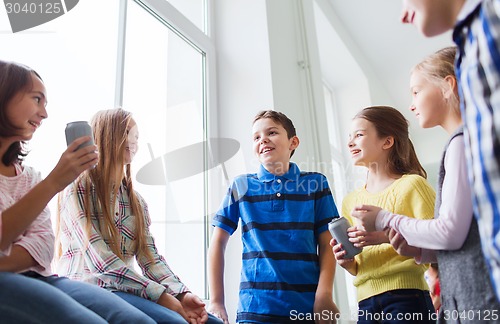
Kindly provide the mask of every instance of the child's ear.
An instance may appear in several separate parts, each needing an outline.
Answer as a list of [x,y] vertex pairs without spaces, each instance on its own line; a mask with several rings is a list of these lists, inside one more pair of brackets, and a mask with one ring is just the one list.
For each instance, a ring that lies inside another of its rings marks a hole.
[[444,79],[447,84],[448,84],[449,88],[444,90],[443,93],[445,99],[449,99],[457,93],[457,81],[455,77],[451,75],[449,75],[444,78]]
[[383,149],[387,149],[391,148],[394,144],[394,137],[392,136],[387,136],[382,147]]
[[290,151],[294,150],[299,146],[300,142],[298,137],[297,136],[293,136],[290,140],[290,148],[289,146]]

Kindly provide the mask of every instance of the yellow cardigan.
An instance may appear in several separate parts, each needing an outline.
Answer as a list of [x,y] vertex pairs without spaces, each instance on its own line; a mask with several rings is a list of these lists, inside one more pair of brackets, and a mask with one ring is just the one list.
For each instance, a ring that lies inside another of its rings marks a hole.
[[[401,256],[387,243],[379,245],[364,247],[363,252],[354,257],[357,263],[357,273],[353,284],[357,287],[358,302],[373,296],[395,289],[410,289],[429,290],[423,275],[428,265],[420,265],[415,263],[413,258]],[[434,213],[435,191],[423,177],[416,175],[404,175],[382,191],[377,193],[368,193],[364,186],[350,193],[344,198],[342,206],[342,213],[353,225],[353,219],[350,214],[354,207],[361,204],[375,205],[394,213],[422,219],[433,219]]]

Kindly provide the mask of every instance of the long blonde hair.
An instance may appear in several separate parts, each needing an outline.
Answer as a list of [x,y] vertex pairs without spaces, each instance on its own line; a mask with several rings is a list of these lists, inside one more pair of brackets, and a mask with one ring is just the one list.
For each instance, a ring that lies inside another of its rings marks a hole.
[[[147,226],[143,208],[133,188],[130,164],[124,165],[124,154],[131,114],[120,108],[115,109],[103,110],[96,113],[91,120],[95,144],[97,145],[99,153],[98,163],[96,167],[82,173],[73,184],[76,192],[79,186],[83,186],[86,193],[83,199],[83,203],[87,224],[87,238],[90,238],[90,230],[92,226],[92,218],[97,218],[100,234],[111,250],[123,261],[124,257],[121,248],[121,240],[114,221],[114,215],[115,205],[120,185],[124,186],[129,197],[131,211],[135,219],[135,243],[134,250],[135,254],[141,253],[152,259],[151,253],[147,248],[145,230]],[[58,223],[60,218],[58,214]]]
[[[455,46],[450,46],[439,50],[428,56],[412,68],[411,73],[418,71],[421,73],[424,78],[445,90],[448,86],[445,80],[446,77],[453,77],[456,81],[456,76],[454,67],[454,63],[457,50]],[[449,105],[459,113],[460,108],[458,90],[455,88],[454,94],[450,99]]]

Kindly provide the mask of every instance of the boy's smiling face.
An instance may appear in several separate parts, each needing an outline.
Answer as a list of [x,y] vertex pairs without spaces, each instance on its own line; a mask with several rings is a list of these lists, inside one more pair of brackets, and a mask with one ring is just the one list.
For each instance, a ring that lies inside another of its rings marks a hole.
[[269,172],[279,175],[286,173],[289,167],[290,155],[293,150],[297,148],[299,141],[297,135],[289,139],[286,131],[282,125],[269,118],[263,118],[256,121],[253,125],[252,131],[253,135],[253,143],[254,153],[259,160]]

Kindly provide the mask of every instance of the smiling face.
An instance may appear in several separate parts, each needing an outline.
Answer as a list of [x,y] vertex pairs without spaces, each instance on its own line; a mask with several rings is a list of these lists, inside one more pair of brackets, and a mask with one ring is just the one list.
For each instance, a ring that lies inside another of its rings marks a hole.
[[456,23],[457,17],[465,1],[466,0],[403,0],[403,10],[401,19],[403,23],[413,24],[424,36],[431,37],[441,34],[453,28],[454,24]]
[[439,125],[443,125],[443,119],[446,115],[446,113],[449,109],[445,99],[442,87],[424,77],[423,73],[416,69],[411,75],[410,82],[410,88],[412,95],[412,104],[410,109],[415,115],[418,120],[419,124],[422,128],[431,128]]
[[18,129],[16,136],[9,139],[13,141],[26,141],[31,139],[34,133],[40,126],[43,120],[48,116],[45,108],[47,103],[47,96],[45,87],[42,81],[33,73],[31,73],[31,77],[32,87],[27,89],[28,90],[18,92],[8,103],[6,107],[6,115],[12,126]]
[[363,118],[354,118],[351,123],[351,128],[348,145],[353,163],[357,166],[369,167],[372,164],[384,160],[388,153],[386,146],[387,144],[386,139],[380,138],[373,124],[369,121]]
[[127,128],[127,138],[125,143],[124,160],[124,164],[130,164],[133,160],[134,157],[138,150],[138,143],[139,133],[138,128],[136,122],[132,119],[131,119]]
[[286,173],[288,171],[291,152],[296,149],[299,143],[298,137],[294,136],[289,139],[286,131],[282,125],[277,123],[272,118],[263,118],[256,121],[253,125],[252,131],[253,135],[253,145],[254,153],[262,165],[270,172],[278,175]]

